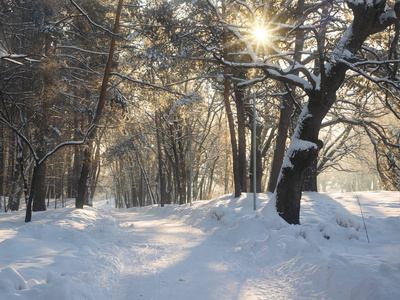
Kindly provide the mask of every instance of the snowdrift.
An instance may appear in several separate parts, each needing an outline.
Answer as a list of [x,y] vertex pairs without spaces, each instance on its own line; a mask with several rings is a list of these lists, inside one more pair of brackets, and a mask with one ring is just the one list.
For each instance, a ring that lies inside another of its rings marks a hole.
[[[258,293],[256,299],[282,299],[282,293],[272,288],[268,291],[268,284],[276,280],[289,297],[299,299],[400,299],[400,194],[395,192],[365,192],[356,194],[330,194],[306,193],[302,199],[301,225],[288,225],[267,205],[269,194],[259,194],[257,211],[252,210],[253,194],[248,194],[236,199],[229,194],[210,201],[198,201],[192,206],[169,205],[163,208],[156,206],[118,210],[114,209],[105,201],[97,203],[96,207],[79,210],[72,208],[62,208],[33,214],[33,222],[24,224],[24,212],[0,213],[0,299],[113,299],[126,257],[134,254],[131,246],[136,241],[129,237],[136,231],[135,216],[146,215],[150,219],[162,219],[166,222],[182,222],[182,230],[202,232],[212,240],[221,241],[230,248],[228,254],[242,265],[257,266],[256,274],[259,281],[265,283],[264,289]],[[186,288],[190,295],[186,298],[201,299],[202,292],[197,286]],[[250,268],[243,268],[242,278],[254,277]],[[249,299],[240,293],[235,299]],[[232,299],[227,292],[225,299]],[[209,275],[202,272],[199,277]],[[158,299],[166,299],[160,295]]]

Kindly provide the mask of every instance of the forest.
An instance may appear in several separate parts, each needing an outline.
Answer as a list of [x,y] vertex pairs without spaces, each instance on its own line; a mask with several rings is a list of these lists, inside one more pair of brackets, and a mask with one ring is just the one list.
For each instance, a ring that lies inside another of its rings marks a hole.
[[47,210],[51,198],[54,206],[62,206],[65,199],[74,198],[76,208],[91,205],[96,194],[114,198],[118,208],[150,205],[185,204],[232,192],[236,198],[243,193],[273,192],[277,210],[289,224],[299,224],[301,191],[325,191],[331,187],[342,191],[367,190],[400,191],[400,86],[399,67],[400,1],[388,0],[282,0],[102,0],[0,0],[0,208],[5,211],[19,210],[22,202],[27,203],[26,222],[31,221],[31,212]]

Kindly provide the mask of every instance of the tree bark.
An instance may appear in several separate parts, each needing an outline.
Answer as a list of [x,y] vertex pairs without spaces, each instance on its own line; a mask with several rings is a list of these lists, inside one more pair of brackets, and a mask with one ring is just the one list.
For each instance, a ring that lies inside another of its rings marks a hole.
[[[233,164],[234,186],[235,191],[234,194],[235,197],[240,197],[241,193],[241,188],[239,171],[238,166],[239,165],[238,160],[238,149],[234,124],[231,107],[229,98],[230,94],[230,80],[225,77],[224,80],[224,102],[227,116],[230,135],[232,151]],[[227,76],[228,71],[225,67],[224,73],[225,71],[225,76]]]
[[159,202],[161,207],[164,207],[166,198],[166,190],[165,177],[163,173],[163,156],[161,144],[161,137],[159,119],[159,113],[160,112],[156,111],[155,116],[156,136],[157,146],[158,168],[159,190],[159,195],[160,197]]
[[[71,175],[70,182],[70,186],[69,197],[74,198],[76,198],[78,194],[78,190],[80,174],[82,161],[83,159],[82,148],[80,147],[75,147],[74,150],[74,156]],[[76,116],[74,118],[74,128],[78,128],[78,120]],[[79,137],[76,131],[73,138],[77,139],[79,138]]]
[[310,166],[307,168],[304,182],[302,190],[306,192],[316,192],[318,191],[317,180],[317,156],[312,162],[311,166]]
[[[37,171],[32,174],[37,178],[33,179],[32,180],[34,186],[33,199],[33,203],[32,210],[35,211],[45,211],[46,209],[46,203],[45,199],[46,195],[46,162],[43,162],[35,166],[35,171]],[[38,152],[39,157],[44,157],[44,156],[43,152]]]
[[[5,160],[4,162],[5,156],[5,131],[5,127],[3,123],[1,121],[0,123],[0,197],[4,196],[4,192],[5,174]],[[0,199],[0,209],[1,207],[1,197]]]
[[91,161],[92,153],[91,155],[92,149],[92,143],[90,142],[85,148],[83,156],[82,166],[79,179],[78,185],[77,196],[75,202],[75,207],[79,209],[82,209],[84,205],[88,195],[87,196],[89,184],[88,180],[89,178]]
[[38,172],[37,170],[38,165],[36,163],[33,168],[33,172],[32,177],[31,186],[29,194],[29,199],[27,203],[25,219],[25,222],[30,222],[31,220],[32,214],[32,210],[33,196],[35,192],[36,183],[34,182],[36,181],[38,177],[36,173]]
[[238,139],[238,169],[239,181],[241,189],[241,192],[247,192],[247,186],[246,155],[246,136],[245,113],[245,103],[244,92],[243,87],[239,87],[235,84],[235,100],[237,112],[237,117]]
[[177,146],[179,159],[179,163],[178,167],[180,168],[180,173],[179,171],[180,176],[181,176],[179,181],[180,183],[179,192],[180,190],[180,205],[188,203],[187,202],[187,192],[186,188],[187,186],[186,165],[186,158],[183,143],[183,127],[178,124],[177,137],[178,137],[177,142]]
[[92,163],[90,177],[91,178],[90,183],[90,194],[88,193],[87,203],[86,201],[85,204],[91,206],[93,205],[93,198],[95,194],[99,178],[101,172],[101,168],[100,155],[101,157],[100,149],[102,136],[103,132],[96,140],[95,142],[96,148],[94,155],[94,157],[92,157]]
[[[224,90],[223,95],[225,108],[227,116],[228,123],[231,141],[232,153],[233,162],[232,167],[233,167],[234,187],[234,194],[235,198],[240,197],[241,193],[241,189],[239,169],[238,154],[238,145],[237,145],[235,129],[231,107],[230,102],[230,70],[228,67],[224,67]],[[225,59],[228,55],[229,51],[228,46],[228,33],[225,31],[222,38],[222,43],[224,48],[222,53]],[[224,0],[221,4],[222,10],[222,15],[226,15],[226,4]]]
[[282,104],[280,112],[280,116],[279,120],[278,129],[275,145],[273,159],[268,184],[267,191],[274,192],[278,179],[282,165],[285,153],[286,147],[286,142],[288,135],[288,129],[289,129],[291,114],[292,116],[294,106],[290,98],[290,95],[286,94],[288,95],[282,97]]
[[321,121],[327,112],[324,106],[318,101],[310,101],[304,109],[300,117],[295,134],[292,138],[291,144],[285,158],[277,185],[276,190],[276,208],[281,217],[290,224],[299,224],[300,220],[300,202],[303,184],[307,168],[311,165],[313,161],[318,155],[318,137]]

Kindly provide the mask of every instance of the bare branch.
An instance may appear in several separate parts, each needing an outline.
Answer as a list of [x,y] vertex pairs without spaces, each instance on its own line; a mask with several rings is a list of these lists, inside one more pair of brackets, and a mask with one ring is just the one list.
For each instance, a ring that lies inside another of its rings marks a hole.
[[114,33],[110,30],[94,22],[89,16],[74,0],[70,0],[70,1],[75,7],[89,22],[89,23],[98,28],[107,32],[112,35],[114,35]]

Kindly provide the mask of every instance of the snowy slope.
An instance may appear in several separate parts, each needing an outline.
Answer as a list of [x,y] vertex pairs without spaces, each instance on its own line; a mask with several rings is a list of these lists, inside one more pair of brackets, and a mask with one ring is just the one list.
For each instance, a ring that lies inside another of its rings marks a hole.
[[[265,213],[268,209],[252,210],[252,193],[235,199],[228,195],[209,201],[198,201],[192,207],[171,205],[163,208],[155,206],[122,210],[113,209],[105,201],[98,203],[97,207],[78,210],[72,208],[50,209],[46,212],[34,213],[32,223],[24,224],[24,212],[0,213],[0,299],[250,299],[400,299],[400,192],[365,192],[357,194],[328,194],[308,193],[303,196],[301,226],[288,225],[272,214]],[[270,195],[261,194],[257,207],[264,207]],[[358,202],[360,202],[365,221],[365,226]]]

